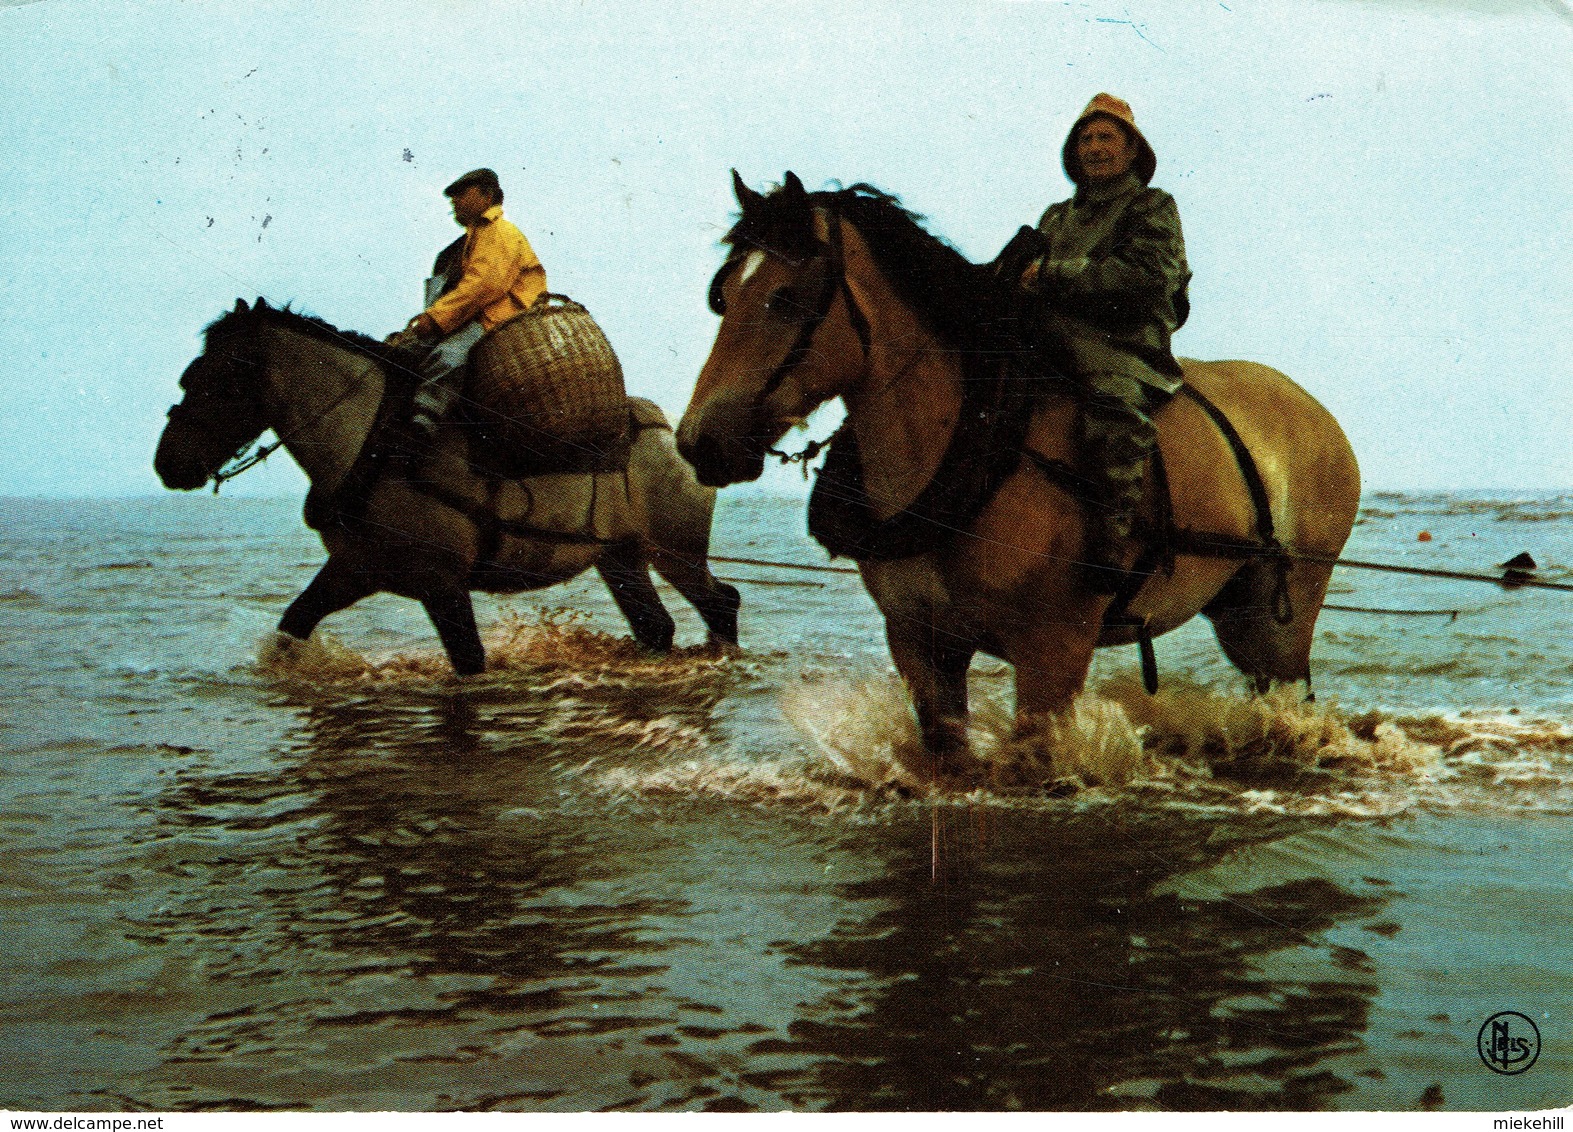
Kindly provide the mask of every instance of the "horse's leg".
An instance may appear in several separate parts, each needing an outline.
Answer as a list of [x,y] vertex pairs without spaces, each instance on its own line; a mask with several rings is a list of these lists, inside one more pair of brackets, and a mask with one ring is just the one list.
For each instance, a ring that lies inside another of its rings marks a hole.
[[904,621],[898,630],[893,620],[887,620],[887,639],[894,662],[908,690],[917,718],[925,750],[935,757],[937,773],[954,772],[971,769],[975,762],[969,752],[967,732],[969,711],[967,674],[976,650],[970,643],[947,639],[930,626],[913,626]]
[[462,676],[479,674],[484,671],[486,662],[484,647],[477,628],[469,590],[461,587],[443,590],[422,600],[422,604],[434,626],[456,673]]
[[1005,642],[1006,658],[1014,668],[1016,692],[1016,727],[1019,735],[1029,735],[1042,728],[1044,724],[1071,708],[1076,697],[1083,689],[1100,630],[1102,602],[1089,604],[1085,609],[1061,609],[1055,620],[1011,636]]
[[374,587],[354,571],[340,557],[330,556],[309,585],[290,605],[278,625],[278,631],[301,640],[308,639],[322,619],[351,605],[374,592]]
[[735,587],[716,578],[709,569],[703,553],[696,559],[657,547],[652,554],[653,568],[693,606],[705,622],[711,641],[736,646],[739,638],[738,617],[741,601],[739,592]]
[[693,606],[705,622],[712,644],[737,645],[740,596],[736,588],[715,578],[707,566],[715,503],[714,491],[699,487],[690,468],[673,447],[669,431],[647,428],[641,432],[630,460],[630,486],[635,490],[646,531],[645,546],[654,569]]
[[666,653],[671,647],[675,630],[675,624],[663,604],[649,576],[648,565],[641,546],[636,540],[629,540],[608,546],[597,563],[597,569],[631,628],[635,637],[644,648],[659,653]]
[[1258,694],[1267,692],[1274,683],[1305,682],[1310,699],[1310,657],[1316,623],[1333,567],[1316,563],[1296,562],[1286,581],[1292,617],[1287,624],[1280,624],[1274,615],[1278,581],[1275,563],[1260,559],[1248,562],[1203,610],[1213,625],[1217,639],[1226,657],[1252,681]]

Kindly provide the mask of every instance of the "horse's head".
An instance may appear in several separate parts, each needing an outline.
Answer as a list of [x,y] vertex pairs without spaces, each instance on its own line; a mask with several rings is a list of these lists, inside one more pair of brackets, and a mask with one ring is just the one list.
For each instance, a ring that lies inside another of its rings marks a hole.
[[269,427],[268,413],[261,394],[263,362],[258,313],[267,308],[260,298],[255,309],[248,308],[244,301],[207,328],[204,353],[189,364],[179,382],[185,397],[171,409],[155,455],[154,468],[166,487],[180,491],[201,488],[224,464]]
[[843,193],[809,193],[790,171],[779,189],[765,196],[748,188],[734,170],[732,179],[742,215],[724,240],[732,250],[710,286],[710,306],[723,320],[678,430],[678,445],[704,485],[719,486],[756,479],[762,473],[765,457],[791,426],[802,423],[818,405],[854,389],[867,367],[868,326],[848,285],[841,215],[834,202]]

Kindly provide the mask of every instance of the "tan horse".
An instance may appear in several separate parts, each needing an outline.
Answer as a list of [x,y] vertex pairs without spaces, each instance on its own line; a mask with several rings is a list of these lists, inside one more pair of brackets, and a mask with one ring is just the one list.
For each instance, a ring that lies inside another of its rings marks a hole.
[[[376,592],[390,592],[422,602],[457,672],[470,675],[485,668],[485,653],[474,619],[470,589],[509,593],[555,585],[596,567],[643,647],[664,652],[672,643],[674,626],[647,573],[652,564],[700,613],[714,642],[737,643],[738,591],[713,576],[706,565],[715,491],[700,486],[675,449],[670,427],[655,404],[634,398],[629,408],[635,435],[627,471],[497,479],[470,466],[467,433],[459,423],[445,424],[428,452],[391,460],[320,526],[329,560],[280,621],[281,632],[304,641],[323,618]],[[409,355],[260,301],[250,309],[243,301],[207,329],[205,349],[180,379],[186,397],[171,410],[154,462],[165,486],[183,491],[201,487],[269,427],[312,481],[314,493],[331,498],[362,474],[361,455],[386,399],[409,393]]]
[[[945,508],[931,508],[923,523],[907,522],[952,466],[946,458],[960,418],[971,409],[966,386],[996,376],[1003,338],[988,322],[997,287],[988,268],[973,265],[925,231],[895,201],[865,186],[808,194],[792,174],[768,197],[751,191],[733,174],[742,215],[727,239],[733,251],[712,285],[712,303],[724,318],[678,431],[678,445],[705,483],[718,486],[758,478],[768,450],[819,405],[839,396],[860,458],[865,509],[875,530],[907,527],[890,548],[857,558],[864,584],[885,618],[889,647],[914,703],[926,745],[951,770],[966,765],[967,669],[978,650],[1014,665],[1018,727],[1031,730],[1067,709],[1083,687],[1094,648],[1167,632],[1203,612],[1229,659],[1264,691],[1273,682],[1309,681],[1309,653],[1332,566],[1266,552],[1247,480],[1221,428],[1195,399],[1177,395],[1156,414],[1177,528],[1205,536],[1180,544],[1170,572],[1155,567],[1129,602],[1124,625],[1105,625],[1112,598],[1082,586],[1074,567],[1084,543],[1083,511],[1070,476],[1052,474],[1073,464],[1074,397],[1063,390],[1040,396],[985,505],[962,521],[947,523]],[[1337,422],[1287,376],[1252,362],[1186,362],[1185,378],[1232,422],[1258,466],[1277,536],[1291,554],[1335,558],[1352,528],[1360,498],[1357,463]]]

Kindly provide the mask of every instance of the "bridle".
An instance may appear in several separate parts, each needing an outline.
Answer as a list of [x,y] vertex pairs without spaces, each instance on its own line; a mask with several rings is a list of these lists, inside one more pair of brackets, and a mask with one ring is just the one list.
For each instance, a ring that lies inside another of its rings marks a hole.
[[[344,391],[311,420],[284,433],[274,429],[275,441],[268,444],[255,443],[243,444],[210,474],[214,494],[218,494],[222,484],[264,462],[288,441],[313,429],[360,391],[365,379],[364,371],[362,376],[346,384]],[[187,389],[188,397],[192,392],[229,399],[254,398],[258,378],[265,364],[261,357],[251,354],[231,354],[224,371],[224,381],[213,383],[218,387],[210,391]],[[168,410],[167,417],[173,421],[178,414],[191,412],[191,406],[184,399]]]
[[[870,326],[849,286],[846,275],[840,214],[833,208],[827,208],[827,239],[815,241],[816,246],[812,258],[822,258],[826,265],[825,274],[811,315],[801,325],[792,345],[768,377],[756,398],[756,404],[772,396],[807,357],[814,337],[829,314],[838,295],[844,299],[851,324],[859,339],[866,361],[871,348]],[[723,287],[744,256],[734,255],[724,264],[713,279],[709,294],[709,305],[714,313],[725,316],[726,310]],[[777,257],[794,267],[801,267],[807,260],[796,260],[760,245],[757,249]]]

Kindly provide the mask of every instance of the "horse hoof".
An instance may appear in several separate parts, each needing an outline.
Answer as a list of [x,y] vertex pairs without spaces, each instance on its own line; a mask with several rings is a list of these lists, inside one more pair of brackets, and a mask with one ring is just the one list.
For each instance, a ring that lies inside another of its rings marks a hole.
[[260,641],[257,652],[258,659],[262,664],[292,663],[298,651],[306,646],[307,640],[277,629]]
[[968,745],[948,745],[940,749],[930,747],[927,751],[928,771],[927,778],[931,787],[937,791],[964,793],[985,783],[988,779],[989,765],[974,755]]
[[712,657],[732,659],[744,656],[744,651],[736,640],[729,640],[711,633],[707,638],[705,652]]

